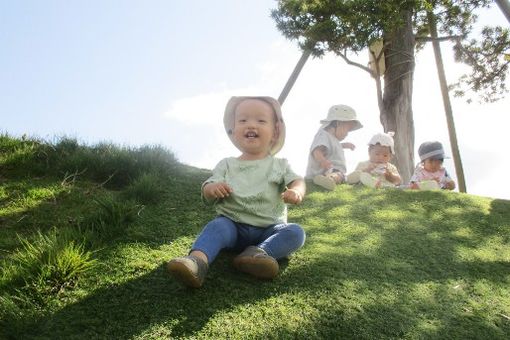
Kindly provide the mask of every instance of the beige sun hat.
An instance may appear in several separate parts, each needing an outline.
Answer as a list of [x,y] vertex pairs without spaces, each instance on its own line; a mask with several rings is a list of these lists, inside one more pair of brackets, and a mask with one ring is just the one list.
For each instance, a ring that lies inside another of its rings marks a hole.
[[276,115],[276,131],[277,137],[270,150],[270,154],[274,155],[280,151],[284,144],[286,132],[285,124],[282,116],[281,107],[277,100],[268,96],[232,96],[227,104],[224,115],[224,126],[227,134],[234,145],[237,146],[233,138],[233,133],[235,118],[235,111],[238,105],[243,101],[249,99],[254,99],[261,100],[271,105]]
[[379,144],[383,146],[387,146],[390,147],[391,154],[395,154],[394,149],[394,142],[393,135],[394,137],[394,132],[389,132],[387,133],[378,133],[373,136],[370,140],[368,144],[369,146],[371,145],[375,145]]
[[355,124],[351,131],[359,129],[363,127],[363,125],[357,119],[355,110],[349,106],[345,105],[334,105],[329,109],[328,114],[326,119],[320,121],[321,125],[322,124],[321,128],[325,128],[333,121],[353,121]]

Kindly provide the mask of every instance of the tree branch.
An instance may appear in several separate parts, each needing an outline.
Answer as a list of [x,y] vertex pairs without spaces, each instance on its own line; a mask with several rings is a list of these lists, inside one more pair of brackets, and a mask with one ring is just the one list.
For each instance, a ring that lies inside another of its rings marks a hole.
[[336,52],[340,57],[342,57],[347,64],[355,66],[369,73],[371,76],[376,77],[376,75],[374,75],[372,70],[368,67],[353,61],[348,58],[347,57],[344,53]]
[[463,38],[462,36],[457,35],[453,35],[451,36],[446,36],[434,38],[429,36],[416,36],[415,39],[416,41],[425,42],[440,41],[438,42],[447,41],[457,41]]
[[117,170],[115,170],[105,181],[101,183],[96,186],[98,188],[102,187],[108,182],[112,179],[117,172]]
[[67,186],[69,183],[74,184],[76,179],[79,175],[81,175],[87,171],[87,167],[80,172],[77,169],[74,173],[68,174],[68,172],[67,171],[64,175],[64,179],[61,182],[61,186]]

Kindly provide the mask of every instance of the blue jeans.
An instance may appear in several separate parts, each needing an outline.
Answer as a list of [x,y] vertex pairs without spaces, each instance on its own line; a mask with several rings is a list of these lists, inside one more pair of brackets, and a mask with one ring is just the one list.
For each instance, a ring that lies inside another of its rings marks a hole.
[[264,228],[256,227],[246,224],[235,222],[224,216],[219,216],[206,225],[192,246],[192,251],[197,250],[201,251],[207,255],[209,263],[212,263],[220,251],[225,248],[240,252],[250,245],[255,245],[266,251],[266,253],[276,259],[280,259],[289,255],[303,246],[305,239],[305,231],[297,224],[277,224]]

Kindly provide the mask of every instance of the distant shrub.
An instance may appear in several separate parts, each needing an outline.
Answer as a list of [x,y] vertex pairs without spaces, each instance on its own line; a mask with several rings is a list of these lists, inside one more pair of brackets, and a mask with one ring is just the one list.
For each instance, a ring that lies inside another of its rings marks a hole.
[[[100,143],[91,147],[78,147],[73,150],[69,146],[69,141],[63,140],[56,146],[56,150],[61,152],[62,158],[58,161],[60,170],[69,174],[76,173],[83,173],[84,176],[111,188],[120,188],[130,183],[137,178],[143,173],[150,172],[159,172],[166,173],[175,172],[178,166],[178,162],[173,153],[159,146],[144,146],[138,149],[126,147],[121,147],[108,143]],[[63,143],[63,147],[59,146]]]
[[125,197],[133,199],[143,204],[156,203],[161,199],[163,193],[162,178],[156,173],[153,172],[149,173],[144,173],[139,177],[132,182],[125,190]]
[[174,172],[179,164],[177,159],[174,154],[167,149],[159,145],[145,145],[136,150],[137,156],[138,161],[145,173],[150,171],[154,172],[165,173]]
[[122,147],[109,143],[99,143],[93,146],[80,145],[76,139],[63,137],[52,143],[33,139],[17,139],[4,135],[0,135],[0,162],[13,176],[42,176],[47,175],[68,178],[82,177],[90,179],[110,188],[119,188],[124,187],[143,174],[149,172],[165,174],[176,173],[179,168],[179,164],[173,153],[161,146],[143,146],[139,148]]
[[47,151],[48,147],[44,145],[41,141],[34,139],[15,139],[3,134],[0,137],[0,164],[5,171],[16,176],[28,174],[33,174],[37,176],[41,175],[48,166]]
[[64,158],[72,156],[72,155],[77,153],[83,147],[79,145],[78,141],[74,138],[62,137],[54,144],[54,148],[55,154],[60,156],[60,158]]
[[88,149],[85,149],[78,155],[82,158],[75,161],[81,163],[81,167],[87,169],[87,176],[95,181],[104,183],[106,187],[115,188],[119,188],[128,184],[132,180],[137,177],[140,171],[135,152],[127,148],[120,148],[112,144],[101,143]]
[[137,204],[130,200],[125,201],[116,199],[113,195],[108,194],[98,198],[94,198],[96,209],[94,213],[86,218],[83,223],[85,229],[89,231],[94,239],[93,241],[112,238],[118,236],[123,233],[128,225],[135,220],[136,215],[139,208]]

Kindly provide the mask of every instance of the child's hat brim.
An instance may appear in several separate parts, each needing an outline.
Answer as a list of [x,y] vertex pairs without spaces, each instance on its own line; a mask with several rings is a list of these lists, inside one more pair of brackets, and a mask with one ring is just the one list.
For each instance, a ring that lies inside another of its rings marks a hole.
[[351,131],[359,129],[363,127],[363,126],[357,118],[355,110],[349,106],[345,105],[334,105],[328,110],[328,114],[326,119],[319,121],[322,125],[321,128],[325,128],[333,121],[354,122],[354,125]]
[[235,121],[235,111],[238,105],[244,100],[251,99],[261,100],[271,105],[276,116],[276,131],[277,137],[270,150],[270,154],[274,155],[280,151],[284,145],[286,133],[286,129],[281,110],[280,103],[274,98],[267,96],[232,96],[227,104],[224,115],[224,124],[225,130],[230,139],[235,146],[238,147],[235,142],[233,136],[233,132]]
[[421,144],[418,150],[418,152],[421,161],[425,161],[427,159],[441,159],[450,158],[445,155],[445,153],[443,147],[441,143],[437,141],[432,141],[428,142],[425,142]]
[[373,136],[370,140],[368,144],[369,146],[372,145],[376,145],[378,144],[382,146],[386,146],[390,148],[391,154],[395,154],[394,147],[394,141],[393,137],[394,133],[393,132],[389,132],[387,133],[378,133]]

